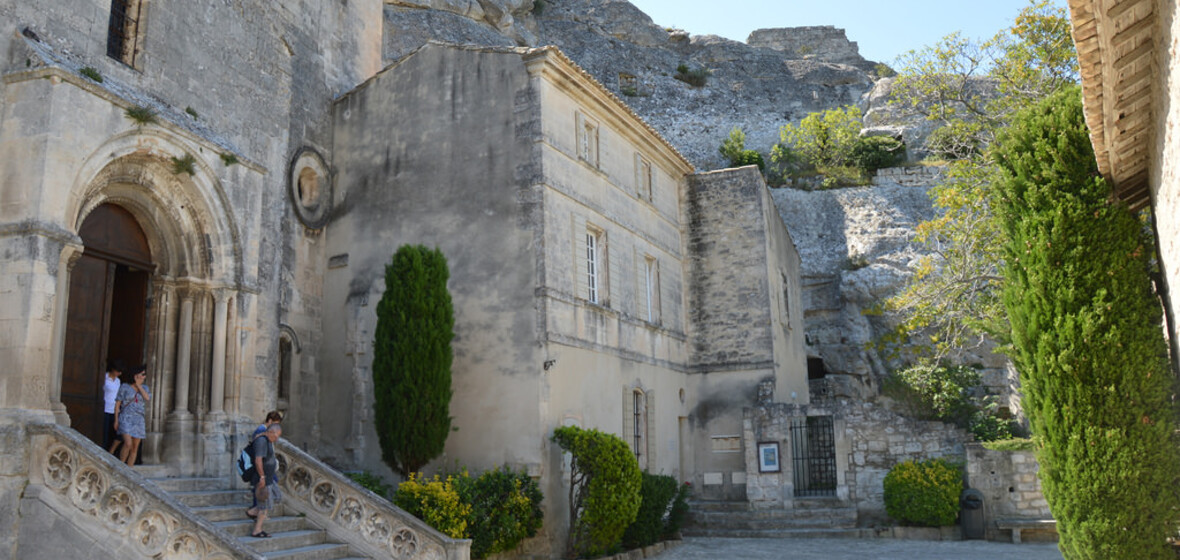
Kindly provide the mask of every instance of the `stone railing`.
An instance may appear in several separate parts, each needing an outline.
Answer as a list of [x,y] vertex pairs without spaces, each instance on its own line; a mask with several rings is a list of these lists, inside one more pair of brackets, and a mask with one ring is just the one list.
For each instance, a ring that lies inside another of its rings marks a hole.
[[356,551],[377,558],[393,558],[399,560],[469,560],[471,541],[449,538],[408,513],[357,484],[339,472],[285,441],[279,440],[275,447],[280,460],[280,485],[284,491],[284,505],[297,510],[322,527],[334,538],[346,543]]
[[205,560],[226,560],[231,559],[264,560],[263,556],[246,547],[231,535],[221,530],[77,432],[54,424],[30,424],[28,428],[29,440],[29,484],[24,497],[41,501],[93,537],[93,557]]

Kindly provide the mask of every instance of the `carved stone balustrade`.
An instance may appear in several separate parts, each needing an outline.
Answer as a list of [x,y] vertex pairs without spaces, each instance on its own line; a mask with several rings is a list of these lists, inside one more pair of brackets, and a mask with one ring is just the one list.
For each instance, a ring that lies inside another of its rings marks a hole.
[[284,504],[303,513],[312,521],[324,528],[335,539],[347,543],[355,550],[375,558],[392,558],[398,560],[469,560],[471,540],[449,538],[393,504],[357,484],[347,477],[284,440],[275,443],[280,465],[280,485],[284,492]]
[[30,424],[27,431],[29,435],[29,484],[24,497],[41,501],[94,539],[94,551],[113,557],[167,560],[264,560],[263,556],[245,546],[235,538],[206,520],[78,433],[54,424]]

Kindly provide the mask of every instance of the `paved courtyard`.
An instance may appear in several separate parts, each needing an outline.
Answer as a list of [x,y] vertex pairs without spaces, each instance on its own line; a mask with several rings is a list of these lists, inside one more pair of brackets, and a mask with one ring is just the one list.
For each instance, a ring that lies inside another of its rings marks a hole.
[[658,560],[711,560],[730,559],[753,560],[850,560],[881,559],[924,560],[1063,560],[1055,544],[1013,544],[979,541],[948,541],[942,542],[890,539],[738,539],[716,538],[686,538],[681,546],[658,555]]

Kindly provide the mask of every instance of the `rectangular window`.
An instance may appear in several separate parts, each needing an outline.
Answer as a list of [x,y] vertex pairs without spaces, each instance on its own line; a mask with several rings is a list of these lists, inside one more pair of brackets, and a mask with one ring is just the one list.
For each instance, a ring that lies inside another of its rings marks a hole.
[[598,124],[581,113],[577,113],[578,149],[578,158],[596,168],[599,168],[599,129]]
[[636,174],[637,196],[642,199],[650,202],[653,200],[652,177],[652,164],[637,153],[635,157],[636,165]]
[[107,56],[132,67],[136,66],[139,50],[139,44],[143,29],[142,24],[147,0],[111,0],[111,7],[108,25]]
[[658,260],[654,257],[650,256],[646,256],[644,262],[644,283],[645,313],[647,321],[651,323],[658,323],[660,320],[660,298],[659,265]]
[[599,248],[599,237],[595,231],[587,231],[586,236],[586,253],[587,291],[586,296],[587,300],[593,303],[599,303],[599,271],[601,263]]

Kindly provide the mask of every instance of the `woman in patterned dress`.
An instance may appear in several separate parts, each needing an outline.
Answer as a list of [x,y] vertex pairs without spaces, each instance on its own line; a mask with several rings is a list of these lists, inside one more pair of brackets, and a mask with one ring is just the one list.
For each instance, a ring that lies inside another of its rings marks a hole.
[[120,454],[120,459],[130,466],[134,465],[137,457],[140,444],[146,433],[145,417],[146,405],[150,397],[150,389],[143,383],[146,379],[146,366],[141,365],[130,369],[128,377],[120,387],[116,398],[115,419],[115,427],[123,442]]

